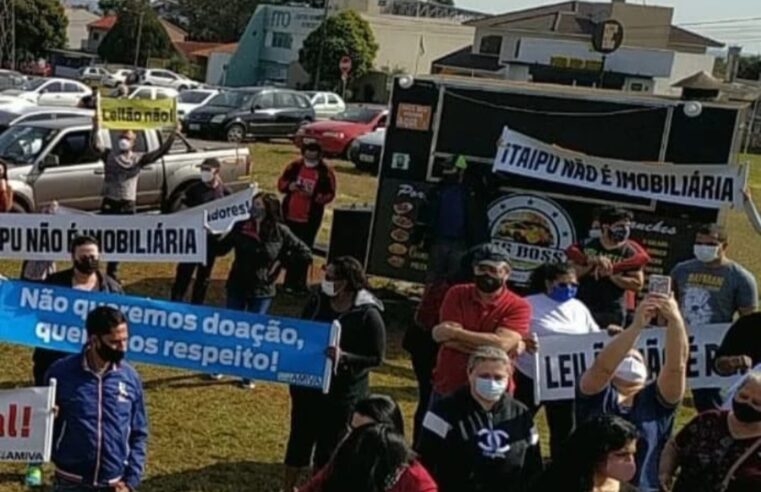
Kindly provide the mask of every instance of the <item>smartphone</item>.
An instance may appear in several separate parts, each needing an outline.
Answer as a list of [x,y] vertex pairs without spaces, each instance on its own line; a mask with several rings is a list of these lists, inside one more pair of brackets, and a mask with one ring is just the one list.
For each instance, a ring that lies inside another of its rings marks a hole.
[[649,293],[660,294],[667,296],[671,296],[671,279],[669,276],[652,274],[649,278]]

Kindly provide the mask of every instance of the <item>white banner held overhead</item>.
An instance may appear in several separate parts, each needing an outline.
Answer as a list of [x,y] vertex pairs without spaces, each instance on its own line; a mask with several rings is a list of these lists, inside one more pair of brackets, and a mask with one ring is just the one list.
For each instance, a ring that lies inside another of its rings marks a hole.
[[70,258],[70,243],[79,235],[91,235],[99,241],[103,258],[110,261],[160,262],[204,262],[206,257],[207,239],[203,214],[139,215],[128,216],[80,214],[70,215],[46,214],[3,214],[3,219],[0,223],[0,258],[14,258],[26,260],[61,260]]
[[0,390],[0,461],[29,463],[30,462],[46,462],[50,460],[52,442],[55,396],[55,385],[48,387],[38,387]]
[[591,189],[598,191],[708,208],[718,208],[742,203],[742,192],[747,182],[747,169],[745,165],[733,166],[724,164],[710,165],[696,165],[650,164],[590,156],[557,147],[540,141],[505,127],[502,134],[493,166],[495,172],[500,171],[567,185]]
[[[535,388],[539,390],[539,401],[570,399],[575,398],[575,385],[585,370],[589,368],[600,351],[613,338],[602,332],[593,334],[543,337],[539,339],[538,370]],[[688,328],[689,344],[689,356],[687,370],[687,383],[690,388],[723,388],[731,386],[736,378],[722,377],[715,373],[713,367],[717,350],[730,324],[717,324]],[[652,377],[657,376],[663,364],[664,356],[665,328],[651,328],[643,330],[635,347],[642,352]]]
[[235,224],[249,218],[252,200],[258,191],[258,185],[253,185],[246,189],[230,195],[199,206],[182,210],[178,213],[184,215],[197,213],[203,215],[204,210],[206,213],[206,226],[209,231],[215,234],[223,234],[229,232]]

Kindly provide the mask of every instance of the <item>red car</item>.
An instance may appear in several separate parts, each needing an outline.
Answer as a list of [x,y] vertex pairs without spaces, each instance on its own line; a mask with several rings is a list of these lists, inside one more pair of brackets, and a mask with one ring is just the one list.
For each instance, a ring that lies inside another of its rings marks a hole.
[[294,137],[294,143],[300,148],[306,143],[316,142],[320,144],[325,154],[332,157],[345,157],[353,140],[376,129],[386,126],[388,111],[385,107],[375,106],[350,106],[342,113],[328,120],[319,121],[302,126]]

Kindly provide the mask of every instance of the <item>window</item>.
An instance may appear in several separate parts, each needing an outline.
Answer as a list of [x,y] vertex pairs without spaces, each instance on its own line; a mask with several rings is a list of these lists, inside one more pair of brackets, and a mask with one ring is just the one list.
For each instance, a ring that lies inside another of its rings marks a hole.
[[279,92],[275,94],[275,108],[293,108],[297,107],[297,103],[293,95],[289,93],[285,92]]
[[162,100],[171,99],[172,97],[166,92],[162,90],[157,90],[156,95],[156,99],[158,100]]
[[29,122],[42,121],[51,119],[55,119],[55,114],[41,113],[42,114],[31,115],[21,119],[15,123],[17,124],[23,122]]
[[268,92],[261,95],[257,99],[255,105],[258,109],[271,109],[275,107],[274,95],[272,92]]
[[326,104],[326,100],[325,95],[319,94],[320,95],[316,95],[313,101],[313,104],[318,105],[322,105]]
[[81,87],[75,84],[71,83],[65,83],[63,87],[63,92],[70,93],[79,93],[83,92]]
[[169,151],[169,155],[184,154],[189,153],[191,150],[189,146],[180,138],[176,138],[173,142],[172,146]]
[[312,107],[310,100],[306,97],[302,95],[299,94],[294,96],[298,107],[302,109],[307,109]]
[[62,138],[54,148],[51,153],[59,157],[59,165],[66,166],[88,163],[92,163],[97,161],[97,157],[90,147],[90,139],[91,132],[86,130],[69,133]]
[[387,125],[387,115],[383,115],[378,121],[376,125],[376,128],[385,128]]
[[483,55],[490,55],[499,56],[501,49],[502,41],[502,37],[497,35],[491,35],[482,37],[480,42],[479,53]]
[[141,89],[136,92],[132,98],[135,99],[142,99],[149,100],[153,97],[151,89]]
[[630,88],[630,90],[636,92],[640,92],[644,91],[644,84],[638,82],[636,83],[631,83]]
[[44,86],[40,92],[43,93],[58,93],[62,92],[62,84],[58,82],[54,82]]
[[96,31],[93,31],[92,34],[92,39],[97,42],[100,38],[100,33]]
[[291,49],[293,42],[293,38],[290,33],[276,32],[272,33],[271,47],[276,48]]
[[333,94],[329,94],[328,97],[328,104],[333,105],[338,105],[341,103],[340,102],[337,96]]

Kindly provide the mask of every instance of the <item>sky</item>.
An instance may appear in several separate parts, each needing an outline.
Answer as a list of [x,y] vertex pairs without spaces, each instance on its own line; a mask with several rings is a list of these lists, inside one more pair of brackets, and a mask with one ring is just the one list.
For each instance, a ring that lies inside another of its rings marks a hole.
[[[629,3],[668,6],[674,7],[674,23],[678,24],[742,19],[742,22],[731,22],[720,24],[685,27],[725,43],[742,45],[745,53],[761,53],[761,0],[627,0]],[[455,0],[456,6],[491,13],[501,13],[544,5],[558,3],[563,0]]]

